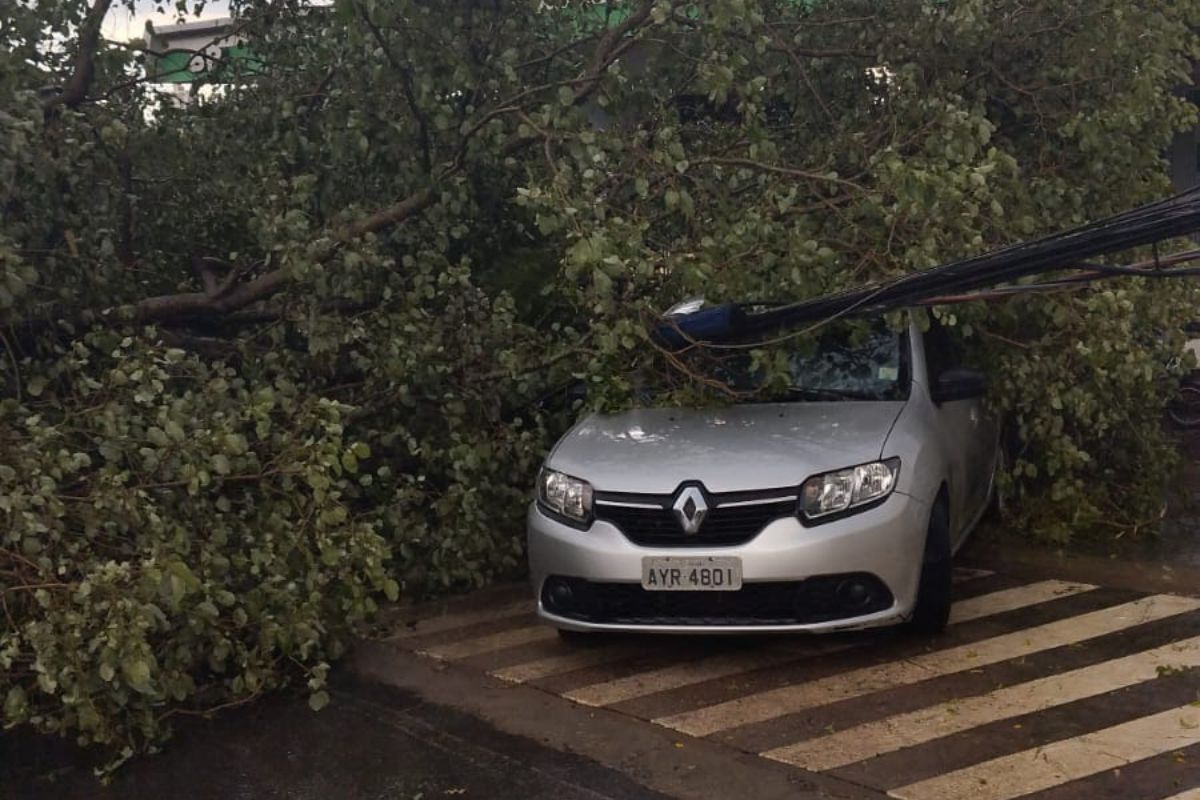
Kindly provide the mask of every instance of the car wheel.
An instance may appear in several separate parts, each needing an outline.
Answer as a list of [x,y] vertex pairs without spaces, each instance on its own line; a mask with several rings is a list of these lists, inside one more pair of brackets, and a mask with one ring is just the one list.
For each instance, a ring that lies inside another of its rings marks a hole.
[[948,622],[952,600],[952,560],[949,529],[948,509],[943,499],[939,497],[932,508],[923,555],[921,573],[916,604],[908,626],[911,631],[921,634],[938,634],[944,630]]
[[1186,385],[1180,391],[1179,397],[1167,405],[1167,412],[1170,420],[1175,427],[1184,430],[1192,430],[1200,427],[1200,388],[1193,385]]

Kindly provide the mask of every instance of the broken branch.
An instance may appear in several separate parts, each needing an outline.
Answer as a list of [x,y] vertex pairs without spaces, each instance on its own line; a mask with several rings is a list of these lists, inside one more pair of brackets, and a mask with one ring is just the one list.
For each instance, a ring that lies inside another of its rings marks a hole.
[[96,0],[88,12],[81,26],[78,42],[78,50],[73,63],[73,71],[61,92],[45,100],[43,104],[43,113],[48,119],[61,104],[69,108],[76,108],[87,96],[95,71],[95,57],[101,36],[101,26],[113,0]]

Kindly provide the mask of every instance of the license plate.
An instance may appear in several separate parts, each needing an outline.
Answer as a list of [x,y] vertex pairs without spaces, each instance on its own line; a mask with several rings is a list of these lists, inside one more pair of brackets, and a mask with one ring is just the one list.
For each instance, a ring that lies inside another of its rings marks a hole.
[[658,591],[738,591],[742,585],[742,567],[740,557],[645,557],[642,561],[642,587],[647,590]]

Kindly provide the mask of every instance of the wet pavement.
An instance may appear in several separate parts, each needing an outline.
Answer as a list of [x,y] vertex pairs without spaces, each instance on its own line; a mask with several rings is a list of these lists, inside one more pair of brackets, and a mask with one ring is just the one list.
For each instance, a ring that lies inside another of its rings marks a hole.
[[212,720],[183,725],[164,753],[135,761],[119,771],[110,786],[101,786],[70,752],[48,753],[35,747],[7,748],[0,736],[0,797],[4,800],[125,800],[171,798],[194,800],[360,800],[433,800],[437,798],[486,798],[498,800],[659,800],[664,796],[645,789],[618,772],[573,755],[542,747],[527,739],[505,735],[469,716],[423,702],[412,694],[371,685],[361,685],[343,678],[333,693],[333,702],[319,713],[311,712],[302,697],[279,695]]

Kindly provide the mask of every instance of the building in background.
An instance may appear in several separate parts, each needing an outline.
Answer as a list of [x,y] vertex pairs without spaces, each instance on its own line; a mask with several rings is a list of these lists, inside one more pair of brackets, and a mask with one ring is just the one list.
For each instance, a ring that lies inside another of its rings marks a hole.
[[201,81],[222,80],[241,75],[253,74],[258,69],[258,62],[243,42],[231,17],[221,17],[177,24],[156,26],[147,21],[144,38],[146,47],[152,52],[147,64],[149,77],[156,82],[167,84],[188,84]]

